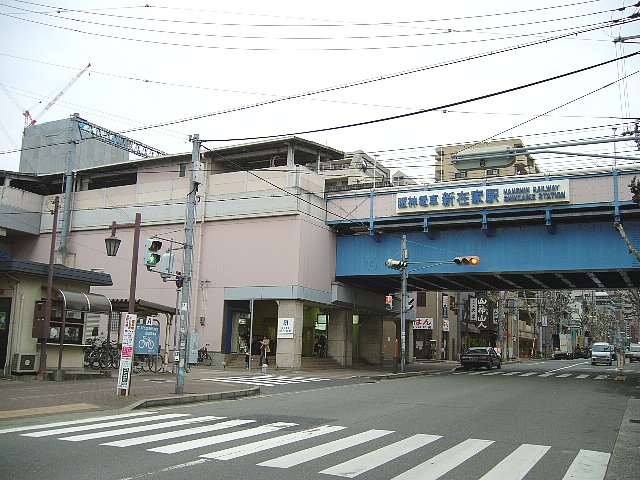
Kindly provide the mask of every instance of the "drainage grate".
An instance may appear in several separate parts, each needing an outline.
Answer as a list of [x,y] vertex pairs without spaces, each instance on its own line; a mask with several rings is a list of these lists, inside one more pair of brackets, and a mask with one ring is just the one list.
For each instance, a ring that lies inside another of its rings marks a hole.
[[632,423],[640,423],[640,419],[630,419],[629,422]]

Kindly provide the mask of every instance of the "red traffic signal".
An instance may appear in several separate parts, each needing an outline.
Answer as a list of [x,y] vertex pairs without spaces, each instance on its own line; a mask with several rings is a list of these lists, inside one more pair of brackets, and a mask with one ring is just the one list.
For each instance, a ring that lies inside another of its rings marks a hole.
[[456,265],[461,265],[466,266],[468,265],[475,266],[479,264],[479,257],[477,256],[463,256],[461,257],[455,257],[453,261]]
[[386,295],[385,299],[386,309],[388,310],[392,310],[393,306],[393,296],[389,294],[390,295]]

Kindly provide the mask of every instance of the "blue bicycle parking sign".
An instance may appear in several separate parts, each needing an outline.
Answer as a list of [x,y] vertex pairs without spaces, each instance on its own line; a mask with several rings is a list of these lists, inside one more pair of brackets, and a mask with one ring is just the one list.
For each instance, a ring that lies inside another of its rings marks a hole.
[[134,348],[134,353],[137,355],[154,355],[158,353],[160,328],[159,325],[149,325],[137,324],[136,328]]

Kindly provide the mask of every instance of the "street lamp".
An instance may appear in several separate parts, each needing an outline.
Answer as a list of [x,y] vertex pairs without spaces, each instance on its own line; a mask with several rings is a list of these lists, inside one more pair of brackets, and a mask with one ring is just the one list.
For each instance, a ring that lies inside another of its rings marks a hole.
[[[111,236],[104,239],[108,256],[116,256],[121,240],[116,235],[116,228],[134,227],[134,233],[131,266],[130,285],[128,307],[128,313],[133,314],[135,310],[135,296],[136,288],[139,245],[141,221],[141,214],[136,212],[135,223],[119,224],[113,221],[111,225]],[[107,359],[109,354],[111,326],[111,317],[107,325]]]

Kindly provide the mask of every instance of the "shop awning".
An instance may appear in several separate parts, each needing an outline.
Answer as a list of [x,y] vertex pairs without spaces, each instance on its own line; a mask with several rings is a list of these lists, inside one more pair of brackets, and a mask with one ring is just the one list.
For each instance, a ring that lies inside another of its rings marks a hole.
[[111,303],[108,298],[103,295],[90,293],[67,291],[55,289],[58,295],[63,302],[66,309],[94,313],[110,314],[112,311]]

